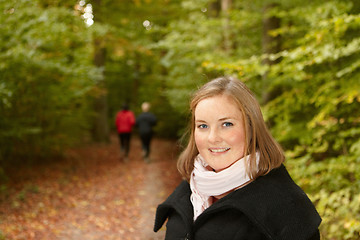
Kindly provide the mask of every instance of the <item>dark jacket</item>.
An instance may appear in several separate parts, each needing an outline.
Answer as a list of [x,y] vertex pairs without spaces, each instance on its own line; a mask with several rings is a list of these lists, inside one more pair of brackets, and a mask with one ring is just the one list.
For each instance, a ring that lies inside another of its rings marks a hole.
[[157,119],[154,114],[153,114],[149,112],[143,112],[137,117],[136,121],[136,125],[138,128],[140,134],[147,134],[152,133],[152,127],[157,124]]
[[190,199],[191,191],[188,183],[184,180],[164,203],[160,204],[157,209],[154,231],[158,231],[167,219],[166,240],[190,239],[201,240],[255,240],[259,239],[284,240],[311,240],[320,239],[318,227],[320,225],[321,219],[314,206],[304,192],[293,181],[289,175],[285,167],[283,166],[273,170],[268,174],[258,178],[251,183],[229,194],[216,202],[207,209],[193,222],[193,209]]

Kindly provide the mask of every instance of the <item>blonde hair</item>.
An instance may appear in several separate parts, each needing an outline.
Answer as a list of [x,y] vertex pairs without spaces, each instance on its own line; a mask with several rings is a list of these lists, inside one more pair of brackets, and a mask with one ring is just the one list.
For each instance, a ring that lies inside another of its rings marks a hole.
[[[244,83],[235,78],[229,77],[221,77],[213,80],[202,86],[193,96],[190,104],[191,116],[190,126],[188,130],[190,133],[187,145],[178,158],[177,166],[180,173],[188,182],[194,167],[194,159],[199,153],[196,147],[194,135],[195,127],[195,109],[198,103],[203,99],[220,95],[228,96],[234,100],[239,109],[242,113],[244,121],[246,143],[245,150],[245,155],[250,155],[249,164],[247,171],[252,180],[260,176],[265,175],[273,169],[278,167],[284,162],[285,158],[282,148],[271,135],[264,121],[258,101]],[[256,152],[259,152],[260,158],[258,165],[256,163]]]
[[148,112],[150,108],[150,103],[148,102],[143,102],[141,106],[143,112]]

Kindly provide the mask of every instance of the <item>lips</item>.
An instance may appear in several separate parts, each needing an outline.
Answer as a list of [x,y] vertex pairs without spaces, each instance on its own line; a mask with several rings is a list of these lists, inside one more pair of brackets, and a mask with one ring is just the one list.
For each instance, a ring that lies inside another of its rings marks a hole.
[[213,153],[223,153],[228,151],[229,150],[231,149],[229,148],[209,148],[209,151]]

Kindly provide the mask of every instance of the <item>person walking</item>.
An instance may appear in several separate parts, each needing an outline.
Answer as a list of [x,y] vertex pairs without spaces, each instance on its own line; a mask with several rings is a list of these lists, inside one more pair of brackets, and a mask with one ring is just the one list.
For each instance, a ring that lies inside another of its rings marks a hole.
[[135,123],[135,116],[133,112],[129,110],[129,107],[127,103],[123,104],[122,110],[117,113],[115,121],[115,125],[116,125],[119,138],[120,147],[121,153],[120,157],[124,159],[125,162],[127,162],[130,149],[130,144],[132,129]]
[[141,139],[143,152],[144,161],[148,163],[150,161],[149,157],[150,153],[150,147],[151,141],[153,134],[153,128],[156,124],[157,123],[157,119],[156,117],[153,113],[149,112],[150,108],[150,104],[148,102],[144,102],[141,107],[142,109],[142,113],[137,117],[136,122],[136,126],[138,127],[139,133]]

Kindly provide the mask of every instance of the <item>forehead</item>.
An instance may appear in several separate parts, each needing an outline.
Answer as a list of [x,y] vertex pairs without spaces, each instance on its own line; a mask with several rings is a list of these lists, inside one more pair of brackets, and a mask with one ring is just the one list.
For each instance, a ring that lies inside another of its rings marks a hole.
[[206,98],[201,100],[197,105],[194,112],[195,116],[195,119],[201,118],[214,117],[222,118],[225,117],[237,117],[241,116],[241,111],[238,105],[234,100],[233,98],[227,95],[217,95],[215,96]]

